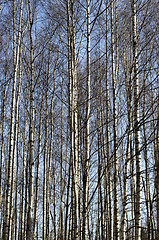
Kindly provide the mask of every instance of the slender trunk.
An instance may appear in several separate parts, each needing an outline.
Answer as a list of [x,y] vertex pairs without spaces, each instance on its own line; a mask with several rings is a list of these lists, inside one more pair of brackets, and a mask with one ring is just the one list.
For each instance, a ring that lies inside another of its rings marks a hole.
[[[125,54],[124,57],[124,62],[125,80],[127,96],[127,103],[128,121],[128,130],[127,143],[126,154],[126,158],[123,170],[124,174],[124,192],[123,211],[123,218],[124,216],[123,223],[123,240],[128,239],[127,228],[127,199],[128,181],[128,163],[130,160],[132,161],[133,156],[131,144],[132,138],[132,132],[131,134],[132,126],[132,96],[131,92],[132,92],[131,80],[130,79],[130,83],[128,80],[128,76],[127,59],[126,58],[127,54]],[[132,209],[132,213],[134,210],[135,209]],[[133,199],[132,201],[132,206],[133,204]],[[131,184],[132,186],[130,187],[133,187],[133,185]],[[132,222],[134,221],[132,218]],[[133,177],[132,175],[131,177]],[[126,49],[125,50],[126,52]],[[130,78],[131,79],[131,76]],[[131,162],[130,163],[131,165]],[[133,197],[134,199],[134,196]]]
[[[80,170],[82,167],[83,160],[83,156],[81,155],[83,155],[82,151],[83,149],[83,145],[81,140],[82,140],[83,131],[81,131],[81,122],[79,106],[81,104],[78,104],[78,149],[79,157],[78,155],[79,161],[78,165],[79,177],[79,191],[78,195],[79,199],[79,204],[81,200],[82,192],[82,178]],[[79,205],[79,240],[82,240],[82,207],[80,203]],[[79,97],[80,92],[80,90],[78,94],[78,99],[80,99],[80,95]]]
[[[35,198],[34,202],[35,200],[34,207],[34,213],[33,230],[33,240],[37,239],[36,238],[37,228],[37,220],[38,206],[38,202],[39,186],[39,169],[40,165],[41,149],[41,138],[42,122],[42,117],[43,103],[43,99],[42,97],[41,108],[40,106],[39,127],[39,131],[38,135],[39,133],[38,140],[38,152],[36,166],[36,175],[35,182],[36,186],[35,191]],[[43,93],[44,95],[44,92]]]
[[25,230],[24,224],[25,226],[24,215],[24,211],[25,195],[25,178],[26,162],[26,153],[27,137],[27,106],[26,108],[27,104],[25,100],[25,113],[24,120],[25,118],[24,129],[24,142],[23,149],[22,166],[22,177],[21,192],[20,209],[21,215],[20,213],[19,230],[19,234],[18,239],[21,240],[26,238],[23,238],[24,234],[24,228]]
[[68,177],[67,193],[66,206],[66,210],[65,225],[65,238],[63,239],[67,240],[68,238],[68,218],[69,204],[69,198],[70,184],[70,165],[69,163]]
[[[72,142],[71,132],[72,130],[72,121],[71,123],[72,115],[72,97],[71,93],[72,89],[71,69],[71,34],[70,17],[70,9],[69,0],[67,0],[67,28],[68,52],[68,71],[69,85],[68,89],[69,95],[68,99],[69,105],[68,115],[69,119],[69,122],[70,136]],[[69,205],[68,207],[69,200],[70,182],[72,163],[72,151],[71,149],[70,155],[69,170],[68,177],[67,194],[67,198],[66,202],[67,202],[66,206],[66,210],[65,227],[65,240],[69,240],[70,236],[70,218],[69,221],[69,230],[68,227],[68,219]],[[72,143],[71,141],[71,145],[72,147]],[[71,217],[71,212],[70,215]]]
[[130,158],[129,154],[130,150],[130,137],[128,132],[127,143],[126,155],[125,164],[123,161],[124,167],[123,166],[123,171],[124,177],[123,175],[124,181],[124,191],[123,208],[123,238],[121,239],[126,240],[127,238],[127,198],[128,182],[128,162]]
[[[157,108],[157,129],[156,144],[156,158],[155,165],[157,173],[156,179],[156,183],[157,199],[157,233],[156,240],[159,240],[159,90],[158,90],[157,97],[158,101]],[[158,59],[158,73],[157,82],[157,86],[159,89],[159,57]]]
[[114,138],[113,136],[114,144],[114,238],[115,240],[119,240],[119,209],[118,190],[118,153],[117,146],[118,148],[117,137],[117,125],[116,106],[116,82],[115,63],[115,59],[114,46],[115,48],[114,39],[114,26],[113,21],[114,17],[114,8],[113,1],[111,1],[111,44],[112,62],[112,77],[113,95],[113,128]]
[[[99,108],[100,104],[99,97],[100,99],[99,95],[99,91],[98,90],[97,102],[97,124],[98,128],[97,126],[98,140],[98,218],[97,223],[98,221],[96,236],[97,239],[101,240],[101,227],[100,229],[101,217],[100,213],[101,211],[101,198],[99,197],[101,197],[100,193],[101,195],[101,168],[102,164],[101,163],[101,135],[100,128],[101,124],[100,117],[100,112]],[[99,83],[98,85],[98,89],[99,89]]]
[[62,240],[63,240],[63,81],[62,79],[61,94],[61,144],[60,149],[61,147],[60,152],[61,150],[60,157],[60,188],[61,194],[60,192],[61,197],[60,202],[61,200],[60,205],[60,220],[59,239]]
[[26,238],[27,234],[27,226],[28,212],[27,213],[28,207],[28,190],[29,176],[28,177],[29,173],[29,160],[28,162],[29,154],[29,147],[28,145],[26,160],[25,176],[25,196],[24,200],[25,199],[24,214],[24,232],[23,234],[24,240],[28,239]]
[[78,133],[77,104],[77,81],[76,62],[76,54],[75,35],[74,15],[74,0],[71,0],[71,4],[72,22],[72,33],[71,44],[72,50],[71,48],[72,56],[72,113],[71,111],[72,117],[71,115],[72,121],[72,125],[71,129],[72,141],[71,139],[72,144],[71,148],[72,154],[72,177],[73,175],[72,184],[73,184],[72,189],[73,199],[72,197],[73,209],[72,213],[73,219],[72,218],[73,223],[73,238],[76,240],[80,239],[79,238],[79,219],[78,208],[79,210],[78,204],[79,206],[78,199],[79,201],[78,194],[78,184],[79,180],[78,165]]
[[136,190],[135,209],[135,240],[141,240],[141,163],[140,144],[140,133],[139,120],[140,122],[139,115],[139,89],[138,70],[138,62],[137,43],[137,20],[136,5],[134,0],[132,0],[132,18],[133,38],[133,57],[134,77],[134,127],[135,141],[135,145],[136,165]]
[[[99,131],[99,139],[100,153],[100,157],[101,161],[99,166],[99,175],[101,179],[102,175],[102,166],[105,167],[107,166],[104,164],[106,163],[105,159],[106,157],[105,146],[104,129],[104,121],[103,104],[103,96],[102,87],[101,64],[101,47],[100,38],[99,41],[99,96],[98,94],[99,100],[99,106],[101,106],[99,110]],[[105,240],[105,236],[104,221],[104,214],[103,203],[102,186],[102,180],[99,188],[100,190],[100,203],[101,221],[101,236],[102,240]],[[99,38],[100,36],[102,34],[99,34]],[[106,170],[104,167],[104,171],[106,171]],[[101,32],[100,30],[99,33]]]
[[[16,149],[17,147],[16,151],[17,153],[16,168],[16,172],[15,189],[15,195],[14,199],[15,197],[14,206],[13,216],[12,225],[12,239],[17,239],[17,235],[18,231],[17,233],[18,227],[17,228],[18,222],[17,220],[18,214],[17,210],[18,211],[17,207],[18,205],[18,184],[19,168],[19,157],[20,147],[18,143],[19,143],[19,131],[17,131],[17,144]],[[20,105],[18,108],[18,114],[17,125],[17,129],[19,129],[19,125],[20,109]]]
[[46,101],[45,105],[46,103],[45,110],[46,108],[45,113],[45,135],[44,152],[44,160],[43,177],[43,240],[47,239],[46,238],[46,235],[47,221],[46,222],[47,218],[47,203],[46,194],[47,196],[46,189],[46,179],[47,170],[48,154],[48,143],[47,145],[48,139],[47,141],[48,135],[48,82],[43,81],[45,82],[44,83],[46,87],[45,92],[46,90],[45,97],[46,100],[45,103]]
[[1,122],[2,120],[1,127],[1,139],[0,156],[0,239],[1,237],[2,221],[2,216],[3,218],[2,213],[2,187],[3,171],[3,167],[4,151],[4,135],[5,119],[5,111],[6,97],[7,75],[7,60],[8,46],[8,42],[7,40],[6,49],[6,54],[5,59],[6,57],[5,68],[5,81],[3,95],[3,100],[1,114]]
[[[52,134],[51,132],[50,147],[48,159],[47,170],[47,180],[46,178],[47,184],[47,190],[46,194],[47,204],[47,216],[46,221],[47,225],[46,232],[47,240],[50,240],[50,209],[51,187],[51,181],[50,177],[51,173],[51,168],[52,152],[52,143],[53,145],[52,138]],[[48,65],[47,74],[47,85],[49,86],[50,67],[50,63],[51,51],[52,44],[50,44],[49,53]],[[52,104],[51,102],[51,112],[53,111]],[[47,101],[45,102],[48,102],[48,99],[46,99]],[[53,96],[51,97],[54,97],[54,93]],[[55,77],[54,78],[55,80]],[[55,89],[54,90],[55,92]],[[52,126],[51,127],[52,129]]]
[[[52,114],[52,131],[51,129],[52,134],[53,148],[53,195],[54,193],[53,197],[54,195],[53,200],[53,205],[54,221],[54,239],[57,240],[57,227],[56,212],[56,184],[55,171],[56,167],[55,163],[54,144],[54,133],[53,116]],[[53,97],[52,99],[52,104],[51,102],[52,106],[51,107],[53,111]],[[53,112],[51,113],[53,114]]]
[[[19,82],[18,86],[17,103],[17,109],[18,107],[17,111],[18,117],[17,115],[18,119],[17,124],[19,124],[19,123],[20,113],[20,102],[21,96],[22,80],[22,75],[23,77],[22,70],[22,48],[23,34],[23,30],[22,28],[22,33],[20,47],[19,65]],[[16,163],[17,167],[16,180],[16,198],[14,199],[17,199],[18,190],[18,170],[19,162],[18,155],[19,157],[18,147],[18,143],[17,146],[17,165]],[[19,227],[18,232],[16,232],[17,226],[17,220],[16,221],[14,225],[15,225],[15,239],[17,238],[16,236],[20,237],[19,236],[19,231],[20,227],[21,217],[23,214],[23,212],[21,211],[19,215]],[[17,208],[17,200],[15,202],[15,212]],[[22,206],[20,201],[20,206],[21,210],[22,210],[21,206]],[[17,128],[19,129],[19,125],[18,126]],[[18,138],[17,141],[18,142],[19,142]],[[22,185],[21,188],[22,190]],[[15,217],[17,218],[17,216]],[[20,200],[21,202],[21,199]]]
[[85,137],[86,151],[84,163],[83,183],[83,223],[82,236],[82,240],[88,239],[87,238],[87,225],[89,217],[88,213],[89,213],[88,207],[89,189],[89,127],[90,109],[90,4],[89,0],[87,0],[87,95],[86,114],[86,130]]
[[32,33],[33,19],[31,19],[31,4],[30,0],[28,0],[29,14],[29,25],[30,45],[30,117],[29,136],[29,145],[30,149],[29,158],[29,200],[28,204],[27,223],[26,239],[30,239],[32,238],[33,218],[33,193],[34,187],[33,189],[34,183],[34,65],[33,58],[34,60],[33,53],[33,42]]
[[112,180],[111,182],[112,176],[111,178],[112,169],[110,157],[110,139],[109,120],[109,108],[110,104],[109,93],[109,88],[108,69],[109,69],[108,62],[109,55],[108,40],[108,1],[106,0],[106,161],[108,172],[107,180],[106,193],[107,194],[106,199],[106,203],[108,211],[106,215],[106,237],[111,240],[113,240],[113,215],[112,208],[113,210],[112,201],[112,186],[111,188]]
[[[51,101],[51,134],[50,148],[49,165],[48,181],[51,181],[49,180],[50,178],[51,164],[51,160],[52,158],[53,168],[53,191],[54,195],[53,199],[53,203],[54,221],[53,227],[54,229],[54,240],[58,239],[57,238],[57,231],[56,214],[56,187],[55,170],[56,166],[55,165],[54,146],[54,123],[53,108],[54,104],[55,86],[55,73],[59,58],[60,48],[61,40],[60,38],[58,54],[57,59],[55,63],[55,65],[53,75],[54,89]],[[50,200],[48,203],[48,212],[50,212]],[[50,191],[48,190],[50,193],[51,195],[51,188]],[[51,49],[51,44],[50,46],[50,51]],[[50,69],[50,64],[48,66]],[[49,68],[48,71],[49,73]],[[49,195],[48,196],[49,198]]]
[[[135,240],[135,201],[136,185],[135,178],[136,180],[135,171],[134,152],[133,137],[132,133],[133,125],[133,119],[132,102],[132,70],[130,73],[128,87],[127,85],[128,103],[128,121],[130,125],[129,127],[130,129],[130,165],[131,183],[131,197],[132,207],[131,211],[132,217],[132,240]],[[130,48],[130,57],[132,54],[132,48]],[[130,66],[132,64],[131,62]]]
[[[146,98],[146,88],[145,81],[146,77],[145,74],[146,70],[144,73],[144,80],[143,87],[144,91],[143,102],[143,110],[142,112],[143,124],[144,146],[144,154],[145,166],[146,184],[145,199],[146,203],[147,217],[147,236],[149,240],[151,240],[151,233],[152,229],[150,217],[150,213],[151,195],[150,190],[149,173],[149,166],[148,157],[147,140],[146,129],[145,116]],[[147,71],[147,67],[146,65],[146,69]]]

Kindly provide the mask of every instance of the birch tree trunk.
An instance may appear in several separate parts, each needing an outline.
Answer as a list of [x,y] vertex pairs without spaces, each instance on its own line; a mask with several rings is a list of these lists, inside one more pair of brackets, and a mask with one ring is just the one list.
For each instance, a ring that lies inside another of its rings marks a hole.
[[47,219],[47,188],[46,184],[47,180],[47,174],[48,156],[48,79],[46,75],[44,80],[45,98],[45,131],[45,135],[44,152],[44,159],[43,180],[43,239],[45,240],[46,238]]
[[28,0],[29,16],[29,26],[30,46],[30,117],[29,136],[29,145],[30,149],[29,158],[29,187],[28,185],[29,191],[29,199],[28,206],[27,221],[27,225],[26,238],[28,239],[32,239],[33,217],[33,203],[34,177],[34,60],[33,45],[32,28],[33,24],[33,20],[31,16],[31,4],[30,0]]
[[79,206],[78,199],[79,201],[78,194],[78,182],[79,178],[78,167],[78,122],[77,115],[78,117],[77,110],[77,80],[76,61],[76,54],[75,35],[74,15],[74,0],[71,0],[71,13],[72,25],[71,40],[71,44],[72,50],[71,48],[72,58],[72,109],[71,114],[72,121],[71,126],[72,124],[71,131],[72,135],[71,137],[71,141],[72,147],[71,145],[72,157],[72,178],[73,176],[72,183],[72,192],[73,196],[72,200],[73,206],[72,204],[73,209],[72,213],[73,219],[73,238],[76,240],[80,239],[79,238],[79,216],[78,212]]
[[[53,184],[54,196],[53,200],[54,210],[54,239],[56,240],[57,238],[57,230],[56,213],[56,184],[55,171],[56,167],[55,164],[54,147],[54,119],[53,108],[54,104],[55,88],[56,87],[55,80],[55,74],[57,66],[59,59],[60,52],[61,38],[61,33],[60,36],[60,40],[59,44],[58,55],[56,60],[54,69],[53,74],[53,78],[54,88],[51,101],[51,114],[52,112],[51,119],[51,138],[50,145],[51,143],[50,150],[50,157],[49,161],[50,171],[51,169],[51,158],[53,158]],[[48,175],[48,178],[50,178],[50,172]],[[50,46],[50,52],[51,50],[51,44]],[[51,193],[51,188],[50,190],[50,195]],[[49,73],[49,70],[48,71]],[[49,209],[49,206],[48,207]]]
[[54,239],[57,240],[57,225],[56,210],[56,184],[55,171],[56,167],[55,163],[54,148],[54,127],[53,122],[54,124],[53,115],[53,98],[52,96],[51,106],[52,112],[51,121],[52,125],[51,123],[52,126],[51,131],[51,135],[53,146],[53,191],[54,195],[53,200],[53,205],[54,221],[54,227],[53,225],[54,233]]
[[19,240],[22,240],[24,235],[25,235],[24,232],[25,226],[24,215],[24,211],[25,195],[25,177],[26,163],[27,143],[27,115],[28,117],[27,112],[27,104],[28,106],[27,101],[29,99],[26,99],[25,102],[25,110],[24,117],[25,121],[24,126],[24,141],[23,148],[22,165],[22,176],[21,193],[21,194],[20,210],[21,210],[19,225],[19,234],[18,236]]
[[[127,96],[127,102],[128,120],[128,132],[127,141],[126,156],[125,165],[123,169],[124,177],[124,192],[123,211],[123,218],[124,216],[123,223],[123,240],[128,239],[127,228],[127,197],[128,191],[127,193],[128,187],[128,164],[131,159],[132,162],[133,157],[132,148],[132,132],[131,134],[132,128],[132,89],[131,76],[131,72],[130,75],[130,80],[129,82],[128,75],[128,64],[127,53],[125,53],[124,58],[124,62],[125,80]],[[134,194],[132,200],[132,206],[133,204]],[[132,212],[134,212],[134,208],[132,208]],[[132,222],[134,222],[134,220],[132,217]],[[131,178],[134,178],[134,176],[131,176]],[[127,51],[127,48],[124,50]],[[133,184],[130,185],[133,187]],[[131,164],[131,162],[129,163]],[[131,174],[131,171],[130,172]],[[133,228],[134,230],[134,227]],[[133,236],[132,237],[133,239]]]
[[21,146],[18,145],[20,145],[19,142],[19,137],[20,133],[19,128],[20,130],[19,126],[20,116],[20,104],[17,111],[18,116],[16,117],[17,119],[17,124],[16,122],[17,127],[17,131],[16,136],[17,134],[16,140],[17,138],[16,142],[17,140],[16,151],[17,154],[16,159],[16,172],[15,185],[14,189],[15,189],[13,193],[15,195],[14,199],[15,198],[13,205],[14,210],[13,211],[12,227],[11,232],[12,230],[11,237],[13,239],[17,239],[18,222],[17,220],[18,216],[18,208],[17,210],[18,202],[18,185],[19,169],[19,158],[20,154],[19,154]]
[[136,165],[136,190],[135,209],[135,240],[141,240],[141,163],[140,144],[140,133],[139,120],[140,122],[139,115],[139,89],[138,70],[138,61],[137,42],[137,20],[136,5],[134,0],[132,0],[132,18],[133,38],[133,57],[134,77],[134,127],[135,141],[135,145]]
[[60,217],[59,230],[59,239],[62,240],[63,240],[63,186],[64,188],[63,183],[63,81],[62,79],[61,94],[61,144],[60,149],[61,147],[60,152],[60,193],[61,197],[60,202],[60,215],[59,219]]
[[108,73],[109,67],[108,62],[109,56],[108,37],[108,1],[106,0],[106,4],[105,2],[106,8],[106,162],[108,170],[108,174],[107,181],[108,186],[106,186],[107,190],[107,205],[108,211],[106,223],[107,233],[106,235],[108,239],[113,240],[113,215],[112,208],[113,210],[112,201],[112,183],[111,179],[112,179],[111,175],[112,171],[112,166],[110,158],[110,134],[109,123],[110,119],[109,114],[110,103],[109,90],[109,82]]
[[[151,237],[152,228],[151,223],[150,210],[150,206],[152,201],[151,200],[150,186],[149,175],[149,170],[148,153],[147,142],[146,125],[145,113],[146,101],[146,75],[145,77],[146,70],[145,72],[144,70],[143,82],[144,80],[143,85],[144,92],[143,95],[143,109],[142,113],[143,125],[143,130],[144,152],[145,170],[146,183],[145,196],[146,205],[147,215],[147,237],[149,240],[153,239]],[[146,69],[147,71],[147,63],[146,65]],[[148,61],[146,58],[146,62],[148,62]],[[145,54],[147,55],[147,53]],[[147,58],[147,56],[145,57]]]
[[[70,7],[69,0],[67,0],[67,38],[68,52],[67,56],[68,60],[68,71],[69,85],[68,89],[69,95],[68,99],[69,105],[68,115],[69,119],[69,126],[70,136],[71,142],[72,140],[72,84],[71,67],[71,38],[70,13]],[[65,240],[70,239],[70,221],[71,217],[68,219],[69,205],[68,207],[69,200],[70,182],[70,181],[72,166],[73,157],[72,148],[70,153],[69,170],[68,177],[67,194],[67,198],[66,203],[67,201],[66,210],[65,227]],[[68,225],[68,221],[69,219],[69,227]],[[71,209],[70,211],[70,216],[71,214]],[[72,142],[71,143],[71,148],[72,146]]]
[[87,238],[87,227],[89,216],[88,204],[89,192],[89,127],[90,109],[90,4],[89,0],[87,0],[87,95],[86,114],[86,129],[85,138],[86,150],[84,164],[83,184],[83,223],[82,236],[82,240],[88,239]]
[[[38,135],[39,133],[38,140],[38,152],[36,166],[36,175],[35,182],[36,186],[35,191],[34,210],[34,214],[33,229],[33,240],[37,239],[36,238],[37,226],[37,219],[38,207],[38,203],[39,195],[38,197],[39,191],[39,170],[40,164],[41,148],[41,139],[42,135],[41,137],[42,123],[42,118],[43,102],[43,98],[42,96],[41,108],[40,106],[39,126],[39,130]],[[43,94],[44,96],[44,92],[43,90]]]
[[4,135],[5,119],[5,112],[6,96],[6,91],[7,75],[7,61],[8,45],[8,40],[6,46],[5,67],[5,81],[3,93],[3,100],[1,114],[1,139],[0,156],[0,238],[2,237],[1,233],[2,227],[2,216],[3,218],[2,211],[2,187],[3,171],[3,167],[4,161],[3,163],[4,155]]
[[[158,90],[157,97],[158,101],[157,108],[157,129],[156,144],[156,152],[155,156],[156,155],[155,163],[156,167],[155,165],[157,171],[156,182],[157,198],[157,234],[156,239],[159,240],[159,90]],[[159,89],[159,57],[158,59],[158,73],[157,82],[157,86]]]
[[[47,240],[50,240],[50,231],[51,233],[50,224],[50,213],[51,191],[51,168],[52,152],[52,147],[53,141],[52,137],[52,133],[51,131],[51,135],[50,144],[51,144],[49,152],[47,167],[47,180],[46,178],[47,184],[47,191],[46,195],[47,203],[47,216],[46,221],[47,225],[46,232]],[[49,53],[48,65],[47,74],[47,83],[49,89],[50,68],[51,54],[51,52],[52,42],[51,44],[50,42]],[[53,110],[53,104],[51,101],[51,113]],[[55,75],[54,77],[54,90],[55,92]],[[54,92],[53,92],[52,101],[53,101],[54,96]],[[56,65],[57,63],[56,61],[55,68],[56,70]],[[46,98],[47,102],[48,102],[48,99],[47,99]],[[59,46],[60,48],[60,44],[59,42]],[[58,57],[57,60],[58,62]],[[52,125],[51,128],[53,127]],[[49,119],[47,120],[49,121]],[[47,123],[49,124],[49,122]],[[55,73],[55,70],[54,71]],[[48,98],[48,95],[47,97]]]
[[111,45],[112,63],[112,78],[113,96],[113,130],[114,138],[113,136],[114,144],[114,238],[115,240],[119,240],[119,209],[118,190],[118,152],[117,147],[118,149],[117,134],[117,125],[116,106],[116,82],[115,63],[115,56],[114,49],[115,45],[114,40],[114,20],[113,22],[114,16],[114,5],[112,0],[111,3]]
[[[103,97],[102,80],[102,76],[101,59],[101,42],[99,38],[99,106],[100,106],[99,113],[99,121],[100,125],[99,137],[100,155],[101,162],[98,167],[99,167],[99,172],[100,180],[102,176],[102,173],[104,167],[104,171],[106,171],[105,167],[106,159],[105,147],[104,126],[104,120],[103,103]],[[102,240],[105,240],[105,235],[104,220],[104,216],[103,201],[102,180],[101,179],[100,189],[100,203],[101,221],[101,236]],[[101,32],[101,24],[99,24],[99,36],[100,38]]]

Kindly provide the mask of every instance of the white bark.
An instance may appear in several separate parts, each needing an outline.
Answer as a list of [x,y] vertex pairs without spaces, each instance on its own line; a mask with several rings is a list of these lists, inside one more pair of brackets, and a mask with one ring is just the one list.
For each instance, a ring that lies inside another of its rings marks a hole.
[[109,87],[108,68],[109,70],[108,61],[109,56],[108,39],[108,1],[106,0],[106,160],[107,158],[106,162],[108,170],[107,185],[108,183],[107,190],[107,209],[108,211],[106,221],[106,226],[107,238],[111,240],[113,240],[113,213],[112,208],[113,210],[112,203],[112,179],[111,175],[112,171],[112,164],[110,158],[110,138],[109,121],[110,117],[109,116],[110,96],[109,98]]
[[83,240],[87,239],[87,235],[88,231],[87,227],[89,223],[88,221],[89,217],[88,213],[89,213],[88,207],[89,189],[89,127],[90,109],[90,4],[89,0],[87,0],[87,95],[86,114],[86,124],[85,128],[86,128],[85,138],[86,150],[84,164],[83,183],[83,221],[82,238]]
[[5,118],[5,112],[6,96],[6,91],[7,75],[7,60],[8,46],[8,42],[7,40],[6,49],[6,54],[5,59],[6,57],[5,70],[5,82],[3,94],[3,100],[1,114],[1,123],[0,127],[1,135],[1,139],[0,156],[0,239],[1,237],[1,229],[2,229],[1,227],[2,223],[1,219],[2,221],[2,187],[3,171],[3,167],[4,161],[3,163],[4,155],[4,134]]
[[136,190],[135,209],[135,240],[141,240],[141,163],[140,144],[140,133],[139,120],[140,122],[139,113],[139,88],[138,69],[138,61],[137,42],[137,20],[136,5],[134,0],[132,0],[132,17],[133,37],[133,57],[134,77],[134,121],[135,145],[136,165]]
[[[156,182],[157,198],[157,233],[156,240],[159,240],[159,91],[158,89],[157,100],[158,98],[157,113],[157,129],[156,144],[155,143],[156,147],[156,154],[155,152],[156,157],[155,162],[157,174],[156,178]],[[159,90],[159,57],[158,59],[158,71],[157,86]]]
[[47,233],[47,200],[47,185],[46,187],[47,179],[47,175],[48,157],[48,78],[49,77],[45,76],[44,83],[43,83],[45,87],[44,86],[45,92],[45,110],[45,135],[44,152],[44,159],[43,180],[43,239],[46,239]]
[[31,239],[32,238],[33,218],[33,204],[34,178],[34,61],[33,45],[32,30],[33,19],[31,17],[31,4],[30,0],[28,0],[29,14],[29,26],[30,46],[30,117],[29,136],[29,144],[30,148],[29,159],[29,200],[28,205],[27,224],[27,228],[26,237],[27,239]]
[[115,63],[115,55],[114,50],[115,46],[114,39],[114,20],[113,22],[114,16],[114,8],[113,1],[111,1],[111,45],[112,63],[112,78],[113,96],[113,130],[114,138],[113,136],[114,144],[114,238],[115,240],[119,240],[119,209],[118,190],[118,166],[119,162],[118,157],[118,152],[117,147],[118,149],[117,134],[117,125],[116,106],[116,82]]
[[79,179],[78,166],[78,132],[77,103],[77,80],[76,61],[76,54],[75,35],[74,15],[74,0],[71,0],[71,12],[72,16],[71,17],[72,21],[71,44],[72,50],[71,48],[72,56],[72,102],[71,117],[72,121],[71,126],[72,124],[71,131],[71,138],[72,164],[73,190],[72,188],[73,192],[72,191],[73,197],[73,234],[74,239],[77,240],[79,239],[79,214],[78,212],[79,206],[78,200],[79,200],[78,196],[78,192],[79,192],[78,188],[79,182],[78,184]]
[[[39,186],[39,169],[40,165],[41,149],[41,139],[42,135],[41,137],[42,122],[42,118],[43,102],[43,96],[42,99],[40,110],[39,128],[38,145],[38,152],[36,166],[36,181],[35,179],[36,183],[35,194],[34,213],[33,230],[33,240],[37,239],[36,238],[37,226],[37,220],[38,206],[38,202]],[[44,95],[44,92],[43,93]]]

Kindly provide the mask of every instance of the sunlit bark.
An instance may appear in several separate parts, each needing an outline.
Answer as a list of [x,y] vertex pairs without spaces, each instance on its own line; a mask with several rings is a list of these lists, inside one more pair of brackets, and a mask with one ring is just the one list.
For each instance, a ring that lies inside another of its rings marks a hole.
[[117,124],[116,105],[116,87],[117,83],[116,81],[115,62],[115,54],[114,50],[115,46],[114,39],[114,20],[113,22],[114,16],[114,8],[113,1],[111,1],[111,41],[112,67],[112,79],[113,97],[113,130],[114,138],[113,136],[114,144],[114,238],[115,240],[119,240],[119,211],[118,188],[118,152],[117,147],[118,149],[117,136]]
[[87,90],[86,117],[85,130],[86,128],[85,137],[85,141],[86,147],[85,145],[86,150],[84,162],[83,184],[83,223],[82,236],[82,240],[88,239],[87,238],[87,225],[89,217],[88,213],[89,213],[88,205],[89,189],[89,127],[90,109],[90,5],[89,7],[90,3],[89,0],[87,0]]
[[134,75],[134,79],[133,77],[134,83],[134,121],[135,147],[136,167],[136,190],[135,209],[135,239],[137,240],[141,240],[141,162],[140,143],[140,133],[139,120],[140,122],[139,115],[139,88],[138,69],[138,62],[137,35],[137,19],[136,6],[135,1],[132,1],[132,16],[133,44],[133,59]]

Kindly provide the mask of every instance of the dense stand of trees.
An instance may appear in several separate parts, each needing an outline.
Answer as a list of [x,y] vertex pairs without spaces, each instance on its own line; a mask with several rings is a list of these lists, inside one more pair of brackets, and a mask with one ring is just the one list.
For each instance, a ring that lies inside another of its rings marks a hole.
[[0,239],[7,240],[29,240],[33,239],[56,240],[159,240],[159,49],[158,15],[159,9],[159,4],[157,0],[99,0],[59,0],[55,1],[47,0],[20,0],[6,1],[2,0],[0,4],[0,121]]

